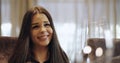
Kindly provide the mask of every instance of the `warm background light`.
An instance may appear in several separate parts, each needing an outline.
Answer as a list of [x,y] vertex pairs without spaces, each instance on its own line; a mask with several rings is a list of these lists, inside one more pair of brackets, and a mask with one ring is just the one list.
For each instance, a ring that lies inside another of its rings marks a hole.
[[103,49],[100,47],[98,47],[95,52],[95,53],[97,57],[101,57],[103,54]]
[[83,53],[87,54],[91,53],[92,49],[90,46],[86,46],[83,50]]

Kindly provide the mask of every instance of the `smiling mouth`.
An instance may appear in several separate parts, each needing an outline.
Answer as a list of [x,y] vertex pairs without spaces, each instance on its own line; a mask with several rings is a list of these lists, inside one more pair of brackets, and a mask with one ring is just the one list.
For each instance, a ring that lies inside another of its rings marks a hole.
[[43,35],[36,38],[40,39],[38,40],[47,40],[49,35]]

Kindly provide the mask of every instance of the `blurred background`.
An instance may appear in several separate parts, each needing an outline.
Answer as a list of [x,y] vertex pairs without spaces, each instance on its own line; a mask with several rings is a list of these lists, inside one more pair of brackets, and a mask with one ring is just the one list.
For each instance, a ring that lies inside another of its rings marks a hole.
[[20,29],[23,16],[27,9],[31,8],[31,7],[39,5],[45,7],[50,13],[52,15],[55,26],[60,43],[60,44],[65,51],[69,57],[71,61],[73,61],[77,58],[76,55],[76,54],[80,54],[83,48],[86,46],[87,42],[86,38],[104,38],[105,36],[104,31],[105,29],[109,29],[111,35],[112,34],[113,39],[114,38],[120,38],[120,0],[0,0],[0,35],[3,36],[8,36],[17,37],[19,34]]

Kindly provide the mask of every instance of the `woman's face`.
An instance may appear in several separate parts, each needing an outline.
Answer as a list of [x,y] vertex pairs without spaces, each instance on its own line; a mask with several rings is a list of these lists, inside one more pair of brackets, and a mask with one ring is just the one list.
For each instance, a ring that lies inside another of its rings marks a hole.
[[53,29],[52,29],[49,21],[46,15],[41,13],[41,14],[38,13],[34,15],[32,19],[32,23],[31,32],[31,37],[33,42],[35,46],[48,46],[48,45],[50,42],[52,37],[53,31]]

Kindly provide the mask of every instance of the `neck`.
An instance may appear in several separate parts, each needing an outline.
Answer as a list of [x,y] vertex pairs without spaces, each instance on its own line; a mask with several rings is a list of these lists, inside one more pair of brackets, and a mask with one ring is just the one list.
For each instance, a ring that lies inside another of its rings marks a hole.
[[35,56],[35,59],[41,63],[42,63],[48,59],[48,47],[34,47],[33,52]]

